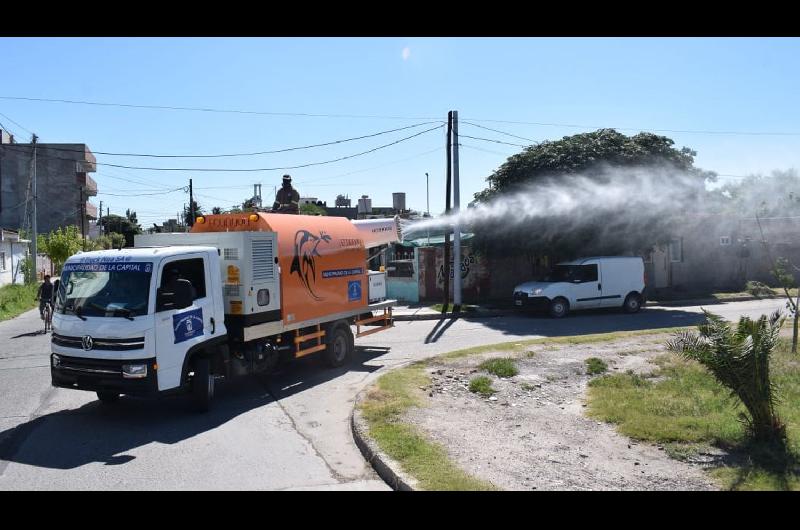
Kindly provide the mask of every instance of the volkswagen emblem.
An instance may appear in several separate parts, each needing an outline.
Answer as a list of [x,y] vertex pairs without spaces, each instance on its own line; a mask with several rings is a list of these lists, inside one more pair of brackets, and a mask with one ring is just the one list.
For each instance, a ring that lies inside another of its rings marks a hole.
[[93,345],[93,340],[91,336],[87,335],[82,338],[82,345],[83,349],[87,351],[92,349]]

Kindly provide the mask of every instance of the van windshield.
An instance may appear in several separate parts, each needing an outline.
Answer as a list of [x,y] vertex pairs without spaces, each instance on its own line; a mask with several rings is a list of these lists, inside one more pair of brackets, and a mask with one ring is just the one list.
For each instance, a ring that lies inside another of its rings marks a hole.
[[81,317],[87,316],[120,317],[130,318],[147,314],[149,298],[152,264],[144,262],[101,262],[99,263],[69,263],[64,266],[56,302],[56,311],[63,314],[75,314]]
[[556,265],[544,278],[543,280],[549,282],[570,282],[577,277],[581,267],[577,265]]

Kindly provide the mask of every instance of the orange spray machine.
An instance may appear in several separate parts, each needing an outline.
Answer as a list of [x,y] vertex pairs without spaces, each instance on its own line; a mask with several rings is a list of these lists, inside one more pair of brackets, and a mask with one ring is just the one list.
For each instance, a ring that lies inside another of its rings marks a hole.
[[277,239],[277,254],[274,258],[279,270],[282,321],[286,324],[312,320],[358,309],[366,310],[369,298],[368,287],[367,249],[398,241],[401,237],[397,218],[354,221],[339,217],[259,213],[209,215],[198,219],[190,233],[233,232],[273,232]]

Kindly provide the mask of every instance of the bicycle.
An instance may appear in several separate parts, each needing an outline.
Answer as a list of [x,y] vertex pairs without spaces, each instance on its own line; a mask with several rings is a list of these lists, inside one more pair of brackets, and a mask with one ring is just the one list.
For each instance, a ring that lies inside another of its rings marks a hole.
[[52,302],[46,302],[43,310],[44,320],[44,332],[45,334],[52,331],[52,317],[53,307]]

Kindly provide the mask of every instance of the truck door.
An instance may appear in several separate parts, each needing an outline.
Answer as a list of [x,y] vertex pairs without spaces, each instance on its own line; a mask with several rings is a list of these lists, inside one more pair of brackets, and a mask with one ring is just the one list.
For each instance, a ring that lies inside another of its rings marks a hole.
[[573,307],[580,309],[598,307],[600,306],[602,299],[601,286],[599,272],[599,266],[596,262],[592,264],[585,264],[577,266],[572,278],[572,290],[573,298],[575,302]]
[[625,263],[618,260],[610,260],[600,264],[601,268],[602,280],[601,284],[602,288],[602,296],[601,305],[604,307],[620,307],[623,303],[623,299],[627,292],[623,293],[626,284],[630,282],[631,278],[625,278],[630,268]]
[[185,356],[187,351],[194,346],[203,342],[214,336],[215,329],[220,323],[212,322],[214,315],[213,295],[210,291],[212,285],[208,258],[201,253],[177,256],[165,259],[158,270],[156,287],[166,287],[177,277],[179,282],[190,282],[192,290],[192,303],[187,307],[179,308],[159,307],[157,302],[155,318],[156,349],[159,377],[159,389],[163,390],[179,386]]

